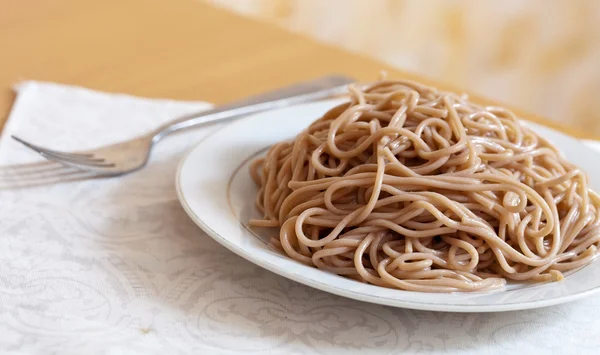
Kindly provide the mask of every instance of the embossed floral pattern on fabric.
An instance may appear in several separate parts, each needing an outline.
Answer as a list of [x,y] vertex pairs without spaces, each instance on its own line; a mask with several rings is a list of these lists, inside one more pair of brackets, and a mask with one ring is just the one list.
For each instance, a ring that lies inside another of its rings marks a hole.
[[144,99],[52,84],[28,82],[18,86],[18,98],[0,144],[0,353],[120,354],[124,353],[157,354],[200,353],[223,354],[303,354],[360,353],[371,354],[420,353],[449,353],[474,354],[519,351],[525,353],[592,353],[600,347],[600,298],[594,297],[565,305],[530,311],[483,314],[452,314],[397,309],[345,299],[292,282],[253,265],[217,244],[190,221],[177,201],[174,182],[177,165],[184,152],[217,127],[212,126],[176,135],[159,145],[149,166],[139,172],[118,178],[72,181],[28,186],[21,177],[24,164],[33,164],[41,159],[8,138],[16,132],[24,138],[59,149],[83,149],[118,141],[145,132],[175,116],[207,108],[207,104]]

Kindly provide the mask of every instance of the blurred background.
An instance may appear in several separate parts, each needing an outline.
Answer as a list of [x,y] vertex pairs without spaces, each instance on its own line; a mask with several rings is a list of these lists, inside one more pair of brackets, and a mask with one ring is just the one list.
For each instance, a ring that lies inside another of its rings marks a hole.
[[535,113],[600,134],[600,110],[596,110],[595,103],[600,100],[600,0],[588,0],[366,0],[204,0],[209,3],[244,15],[275,23],[287,29],[304,34],[312,38],[381,60],[399,68],[423,74]]

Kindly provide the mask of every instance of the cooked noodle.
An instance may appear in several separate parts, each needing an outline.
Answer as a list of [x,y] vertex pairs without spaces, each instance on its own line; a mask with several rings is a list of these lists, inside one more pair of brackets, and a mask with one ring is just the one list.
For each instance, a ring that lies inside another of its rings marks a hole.
[[381,80],[366,87],[354,86],[349,87],[350,102],[333,108],[294,139],[273,145],[264,158],[256,160],[251,167],[252,177],[260,188],[255,203],[265,218],[250,221],[251,226],[279,228],[279,237],[272,240],[272,244],[297,261],[371,284],[406,290],[432,292],[478,291],[502,288],[507,280],[548,281],[562,280],[564,272],[582,267],[594,259],[600,240],[600,197],[588,188],[587,175],[566,160],[556,148],[521,124],[513,113],[503,108],[478,106],[466,98],[412,82]]

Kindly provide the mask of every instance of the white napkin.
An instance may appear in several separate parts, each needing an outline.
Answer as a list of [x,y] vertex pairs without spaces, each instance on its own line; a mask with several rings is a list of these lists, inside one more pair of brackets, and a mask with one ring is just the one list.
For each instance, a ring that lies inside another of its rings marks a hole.
[[466,354],[499,353],[596,353],[600,346],[600,297],[596,296],[568,304],[529,311],[482,314],[463,314],[416,311],[379,306],[341,298],[287,280],[247,262],[217,244],[190,221],[177,201],[174,185],[175,170],[183,153],[216,127],[208,127],[173,136],[159,144],[148,167],[129,175],[110,179],[76,180],[76,174],[68,170],[57,177],[40,158],[9,138],[12,133],[39,144],[65,150],[83,149],[119,141],[149,130],[174,117],[209,107],[203,103],[145,99],[47,83],[27,82],[18,86],[18,97],[0,142],[0,207],[0,353],[121,354],[211,354],[398,353],[447,353]]

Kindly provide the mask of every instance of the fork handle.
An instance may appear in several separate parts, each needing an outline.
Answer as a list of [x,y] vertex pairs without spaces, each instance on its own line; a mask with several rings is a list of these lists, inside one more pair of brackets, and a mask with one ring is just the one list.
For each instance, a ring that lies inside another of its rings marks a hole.
[[153,142],[156,142],[168,135],[176,131],[210,123],[221,122],[238,118],[254,113],[322,99],[342,94],[347,91],[347,85],[356,81],[350,77],[334,75],[296,84],[255,96],[239,101],[217,107],[213,109],[180,117],[160,127],[153,132]]

